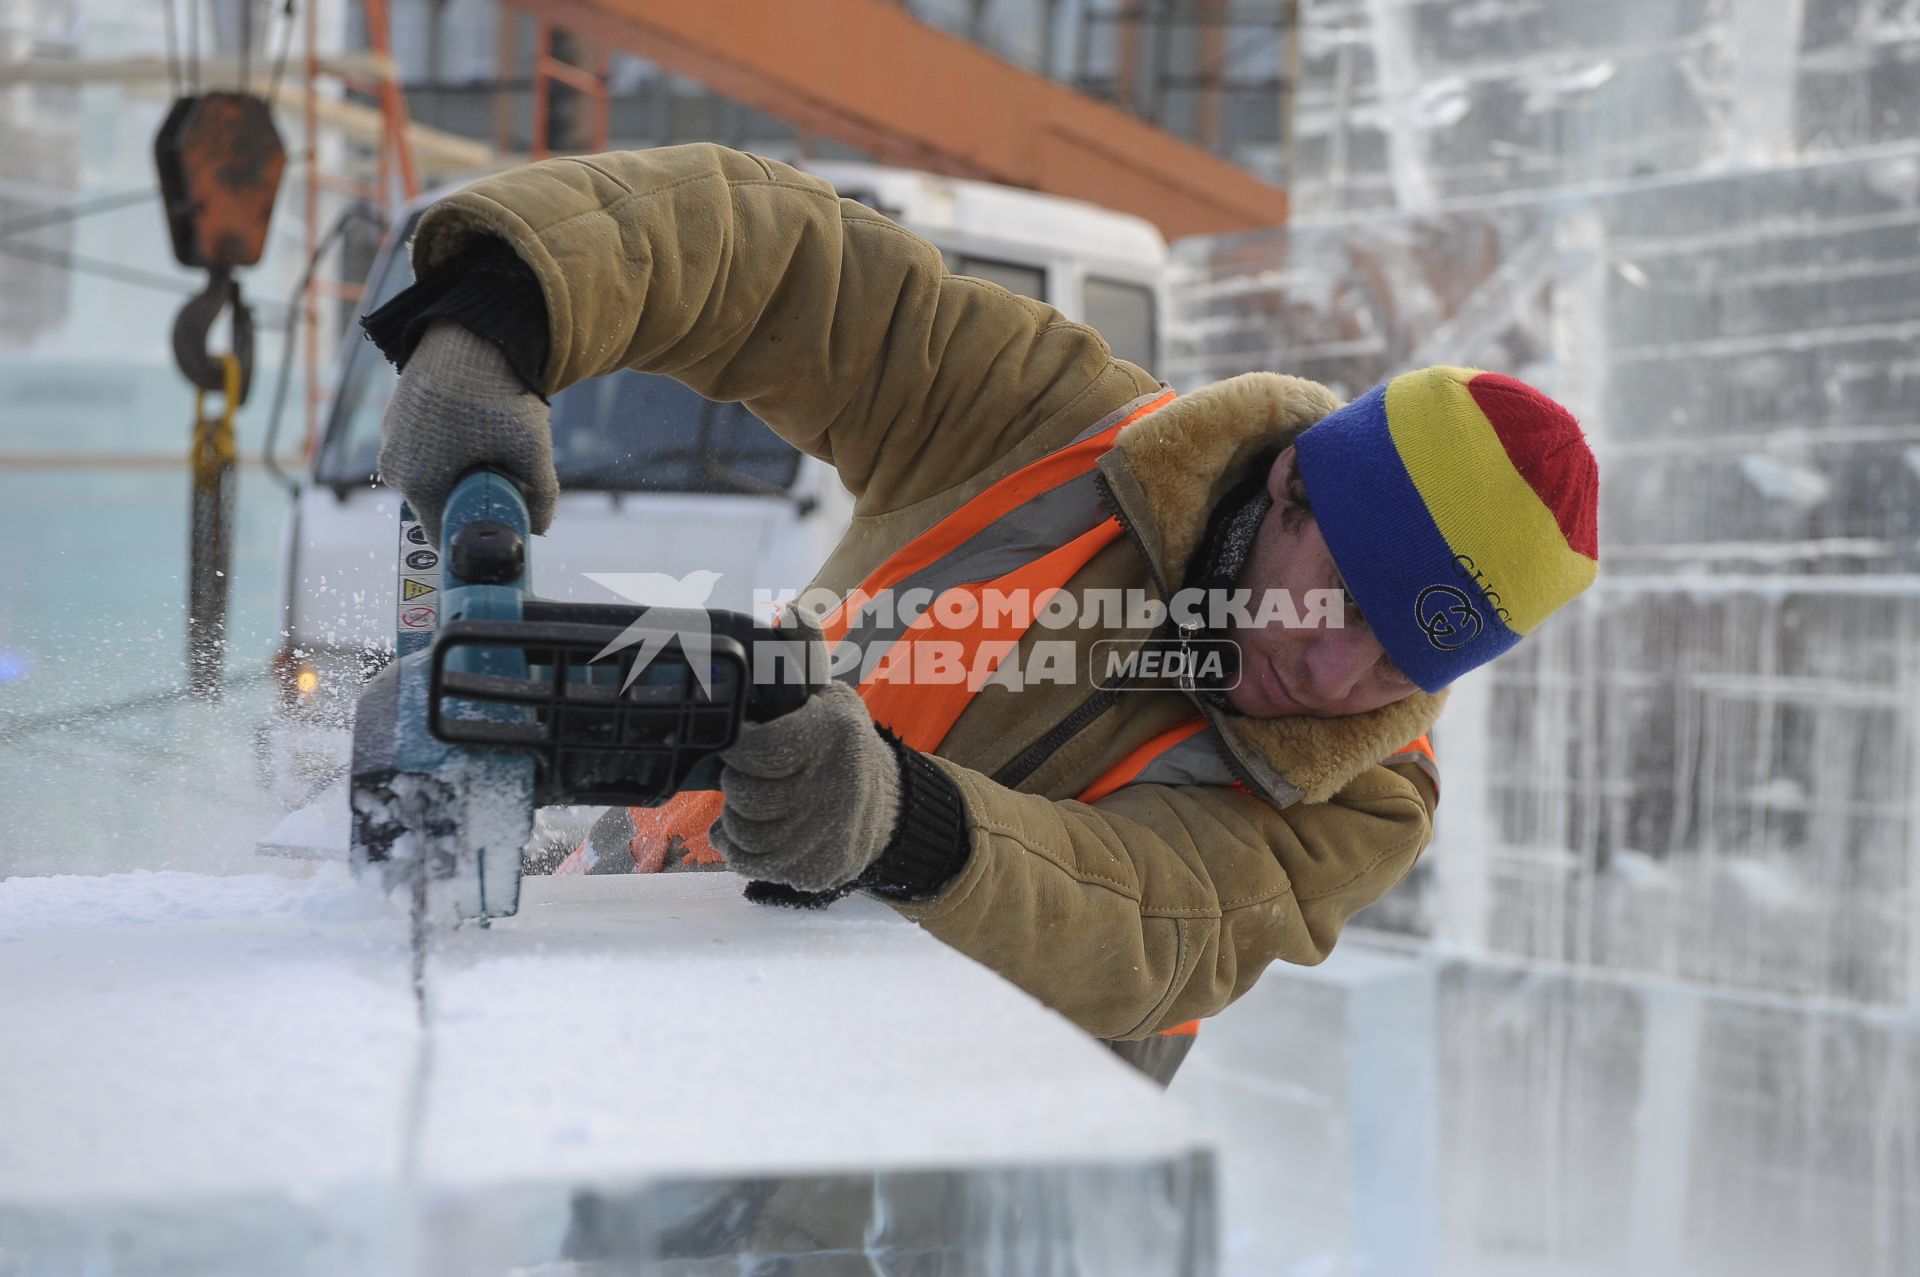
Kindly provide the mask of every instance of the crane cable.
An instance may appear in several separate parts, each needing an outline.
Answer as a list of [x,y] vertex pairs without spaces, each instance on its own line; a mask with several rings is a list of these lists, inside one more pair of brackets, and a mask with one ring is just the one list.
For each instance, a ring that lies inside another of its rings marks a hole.
[[242,372],[240,359],[230,351],[218,355],[223,377],[222,403],[217,415],[206,412],[206,390],[196,387],[192,452],[192,490],[190,515],[187,673],[189,694],[201,700],[218,700],[222,686],[227,621],[236,459],[234,420],[241,400]]
[[270,79],[266,96],[271,101],[277,100],[277,92],[288,60],[294,27],[295,9],[295,0],[285,0],[282,12],[281,44]]

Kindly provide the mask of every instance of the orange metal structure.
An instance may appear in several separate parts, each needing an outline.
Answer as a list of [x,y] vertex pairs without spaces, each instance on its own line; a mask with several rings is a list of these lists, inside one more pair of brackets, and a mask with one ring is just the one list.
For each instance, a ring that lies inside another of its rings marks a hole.
[[[543,41],[549,23],[601,46],[625,49],[813,134],[835,138],[883,162],[1015,185],[1090,201],[1147,217],[1169,237],[1258,229],[1286,221],[1287,195],[1236,166],[1128,114],[998,58],[982,48],[920,22],[888,0],[811,0],[804,4],[750,0],[708,0],[695,4],[664,4],[654,0],[542,0],[537,9]],[[576,67],[542,67],[538,75],[575,82]],[[536,79],[536,113],[546,87]]]
[[[386,215],[420,193],[420,177],[407,132],[407,107],[392,56],[390,16],[386,0],[363,0],[368,46],[378,70],[371,76],[351,75],[334,66],[329,70],[353,88],[377,99],[384,125],[377,149],[375,178],[371,184],[329,177],[319,162],[319,79],[330,69],[323,68],[318,43],[317,4],[307,3],[304,15],[305,59],[305,239],[308,261],[314,261],[320,248],[320,191],[327,187],[371,205]],[[319,413],[327,392],[322,376],[319,308],[322,296],[358,299],[358,283],[326,280],[316,271],[310,276],[303,300],[303,358],[306,391],[304,456],[310,457],[318,441]]]
[[[548,158],[553,152],[549,142],[549,122],[555,83],[562,84],[585,96],[591,108],[587,131],[587,150],[604,151],[609,143],[611,100],[607,84],[611,51],[602,44],[590,55],[591,66],[577,65],[555,56],[553,49],[555,26],[544,4],[528,4],[521,0],[503,0],[501,7],[501,29],[505,40],[511,40],[511,29],[516,11],[525,12],[533,21],[534,38],[532,60],[530,150],[533,159]],[[502,80],[509,78],[503,67]]]

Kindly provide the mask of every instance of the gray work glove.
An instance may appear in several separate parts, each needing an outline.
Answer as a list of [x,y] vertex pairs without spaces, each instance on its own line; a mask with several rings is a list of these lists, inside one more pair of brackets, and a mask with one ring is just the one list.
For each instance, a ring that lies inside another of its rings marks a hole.
[[757,881],[775,883],[805,892],[827,892],[850,884],[872,865],[892,839],[901,808],[900,766],[895,750],[876,728],[855,689],[834,681],[815,691],[804,707],[767,723],[745,725],[736,744],[722,754],[724,806],[708,837],[733,870]]
[[532,532],[544,533],[551,522],[559,490],[553,462],[548,406],[523,383],[496,346],[457,323],[443,320],[431,323],[406,364],[383,419],[379,470],[383,480],[406,498],[434,544],[439,542],[442,512],[454,485],[469,471],[485,465],[516,479],[527,501]]

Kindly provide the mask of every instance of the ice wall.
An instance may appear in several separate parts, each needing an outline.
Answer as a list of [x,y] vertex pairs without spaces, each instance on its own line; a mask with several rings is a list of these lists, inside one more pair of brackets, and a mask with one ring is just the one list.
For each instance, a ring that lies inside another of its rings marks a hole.
[[1911,341],[1920,331],[1920,154],[1840,161],[1419,217],[1366,217],[1186,247],[1172,374],[1187,385],[1253,367],[1285,368],[1355,394],[1395,369],[1436,360],[1507,369],[1555,389],[1583,418],[1603,460],[1602,578],[1590,595],[1487,673],[1483,715],[1449,714],[1442,736],[1481,733],[1486,775],[1449,779],[1447,807],[1476,807],[1477,918],[1432,917],[1437,895],[1394,902],[1385,914],[1398,926],[1470,947],[1896,1006],[1912,997],[1916,735],[1920,679],[1920,387]]
[[1920,1249],[1920,1157],[1916,1157],[1915,1053],[1911,1026],[1895,1015],[1855,1013],[1809,1002],[1737,995],[1596,974],[1462,963],[1441,966],[1435,1014],[1440,1033],[1436,1125],[1441,1271],[1479,1274],[1572,1272],[1774,1277],[1817,1272],[1861,1277],[1909,1272]]
[[1222,1270],[1234,1277],[1388,1275],[1399,1277],[1806,1277],[1894,1277],[1912,1272],[1920,1246],[1920,1064],[1907,1016],[1607,973],[1392,952],[1348,939],[1324,968],[1275,967],[1242,1001],[1208,1024],[1170,1093],[1222,1133]]
[[1915,97],[1912,60],[1920,45],[1920,10],[1906,0],[1408,0],[1306,0],[1290,186],[1298,210],[1312,214],[1390,207],[1413,210],[1499,192],[1541,192],[1621,179],[1702,174],[1824,156],[1920,138],[1920,98]]
[[[1300,152],[1295,206],[1318,211],[1279,231],[1180,245],[1167,374],[1184,388],[1255,367],[1303,374],[1351,394],[1421,362],[1469,363],[1534,379],[1576,409],[1602,461],[1601,577],[1594,589],[1510,655],[1460,684],[1434,738],[1445,783],[1436,841],[1408,885],[1362,917],[1358,935],[1390,936],[1432,965],[1433,993],[1415,1031],[1366,1029],[1351,997],[1313,1019],[1328,994],[1299,973],[1272,971],[1195,1054],[1196,1078],[1237,1085],[1241,1108],[1304,1118],[1306,1154],[1273,1140],[1273,1164],[1226,1165],[1230,1271],[1378,1272],[1355,1226],[1365,1203],[1409,1191],[1395,1162],[1355,1155],[1368,1122],[1433,1152],[1415,1215],[1437,1221],[1429,1233],[1393,1237],[1409,1274],[1900,1274],[1920,1266],[1920,1059],[1914,1052],[1920,947],[1920,285],[1919,9],[1901,4],[1314,3],[1322,81],[1344,57],[1350,97]],[[1291,1099],[1252,1084],[1261,1019],[1360,1058],[1424,1059],[1432,1107],[1357,1105],[1347,1072],[1324,1076],[1286,1056]],[[1304,1246],[1263,1236],[1236,1182],[1308,1185],[1330,1175]]]

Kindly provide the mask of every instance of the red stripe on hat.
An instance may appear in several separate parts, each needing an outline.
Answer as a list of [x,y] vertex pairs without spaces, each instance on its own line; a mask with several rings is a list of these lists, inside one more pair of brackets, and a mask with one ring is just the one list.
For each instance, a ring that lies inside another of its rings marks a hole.
[[1597,561],[1597,465],[1576,420],[1560,405],[1521,381],[1496,373],[1480,373],[1466,384],[1476,403],[1488,419],[1514,467],[1552,513],[1570,548]]

